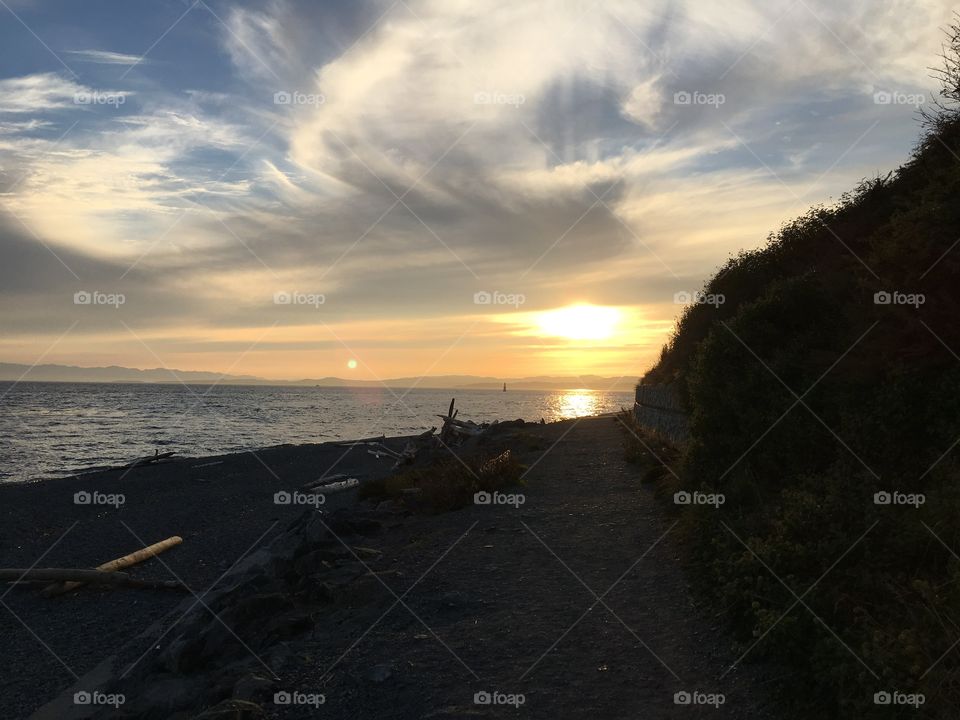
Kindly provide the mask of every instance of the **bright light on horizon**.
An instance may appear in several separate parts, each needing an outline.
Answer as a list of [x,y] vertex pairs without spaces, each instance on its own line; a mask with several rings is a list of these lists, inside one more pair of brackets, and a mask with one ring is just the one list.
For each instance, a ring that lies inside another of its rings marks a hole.
[[588,304],[579,304],[539,313],[535,321],[541,334],[575,340],[606,340],[613,336],[621,319],[621,311],[613,307],[596,306]]

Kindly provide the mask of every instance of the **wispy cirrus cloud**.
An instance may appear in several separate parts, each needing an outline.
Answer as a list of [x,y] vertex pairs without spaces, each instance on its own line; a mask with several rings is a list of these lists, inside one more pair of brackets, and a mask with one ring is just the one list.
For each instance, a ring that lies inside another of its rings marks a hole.
[[130,66],[138,64],[151,64],[153,61],[148,58],[144,58],[141,56],[103,50],[85,49],[87,50],[67,50],[66,52],[71,59],[81,62],[86,63],[109,65],[119,65]]
[[90,88],[53,72],[46,72],[16,77],[0,79],[0,114],[34,114],[57,110],[77,109],[76,97],[80,94],[89,92]]

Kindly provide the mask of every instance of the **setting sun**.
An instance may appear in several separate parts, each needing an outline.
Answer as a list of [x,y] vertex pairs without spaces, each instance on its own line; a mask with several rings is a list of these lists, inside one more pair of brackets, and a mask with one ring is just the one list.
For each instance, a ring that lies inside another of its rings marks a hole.
[[621,317],[620,311],[615,308],[582,304],[539,313],[536,321],[541,334],[577,340],[603,340],[613,336]]

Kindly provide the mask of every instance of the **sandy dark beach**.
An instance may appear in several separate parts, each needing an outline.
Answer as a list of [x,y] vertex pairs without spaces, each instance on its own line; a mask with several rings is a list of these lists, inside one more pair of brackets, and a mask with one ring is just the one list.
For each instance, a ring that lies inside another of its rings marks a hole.
[[[393,461],[388,458],[377,459],[363,450],[325,444],[267,448],[250,453],[201,458],[176,458],[167,463],[29,483],[0,485],[0,564],[4,567],[92,567],[173,535],[181,535],[183,544],[131,571],[138,577],[167,579],[175,576],[199,593],[209,587],[226,570],[302,512],[304,507],[275,505],[274,492],[298,487],[329,472],[369,479],[388,473]],[[39,600],[34,590],[3,588],[2,602],[8,607],[0,619],[5,645],[2,661],[7,717],[23,717],[98,663],[142,629],[181,603],[183,595],[146,590],[105,591],[86,589],[58,599]],[[84,491],[125,495],[121,507],[75,505],[73,494]],[[353,492],[329,498],[329,510],[353,501]],[[402,449],[405,439],[388,439],[386,445]]]
[[[726,701],[711,717],[763,718],[764,693],[749,666],[717,679],[734,660],[727,636],[690,595],[670,534],[671,526],[635,468],[624,462],[621,431],[610,416],[506,429],[487,440],[492,450],[511,448],[528,468],[522,505],[473,506],[435,516],[385,509],[352,510],[354,491],[330,497],[320,517],[342,529],[324,548],[339,569],[314,576],[334,593],[281,640],[260,641],[236,619],[236,635],[247,637],[249,653],[236,647],[214,657],[233,668],[222,698],[243,703],[202,717],[311,717],[316,706],[275,703],[276,691],[323,696],[322,716],[397,718],[495,716],[513,708],[474,703],[478,692],[522,697],[524,717],[672,717],[675,692],[724,692]],[[273,494],[338,471],[368,480],[388,474],[392,460],[373,458],[364,450],[320,445],[272,447],[257,453],[174,461],[159,465],[0,488],[3,519],[0,555],[5,566],[89,567],[177,533],[184,543],[132,570],[136,578],[182,579],[200,598],[220,577],[304,518],[304,508],[274,505]],[[60,701],[36,717],[163,717],[138,708],[134,694],[116,711],[72,706],[69,693],[113,667],[115,676],[135,663],[125,690],[146,694],[141,683],[154,683],[177,634],[205,633],[213,615],[198,605],[184,622],[184,608],[196,603],[173,590],[83,589],[55,599],[40,599],[35,589],[21,587],[5,590],[3,619],[6,718],[26,717],[63,691]],[[127,496],[119,510],[73,505],[73,494],[84,489]],[[163,670],[164,692],[176,697],[188,680]],[[196,718],[208,707],[193,707],[188,711],[169,711],[169,717]],[[387,441],[399,450],[403,439]]]

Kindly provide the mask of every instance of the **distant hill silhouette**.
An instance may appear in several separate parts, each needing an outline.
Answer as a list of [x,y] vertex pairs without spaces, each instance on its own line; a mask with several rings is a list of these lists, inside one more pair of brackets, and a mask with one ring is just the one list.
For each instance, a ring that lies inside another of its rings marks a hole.
[[334,387],[380,387],[409,388],[414,386],[427,389],[501,389],[504,383],[512,390],[557,390],[584,389],[614,391],[630,391],[635,381],[634,377],[611,378],[593,375],[575,376],[541,376],[518,378],[508,378],[462,375],[390,378],[381,382],[330,377],[292,381],[274,380],[253,376],[159,368],[140,369],[117,366],[97,367],[83,367],[53,364],[31,366],[13,363],[0,363],[0,381],[64,382],[143,383],[179,383],[251,385],[288,385]]

